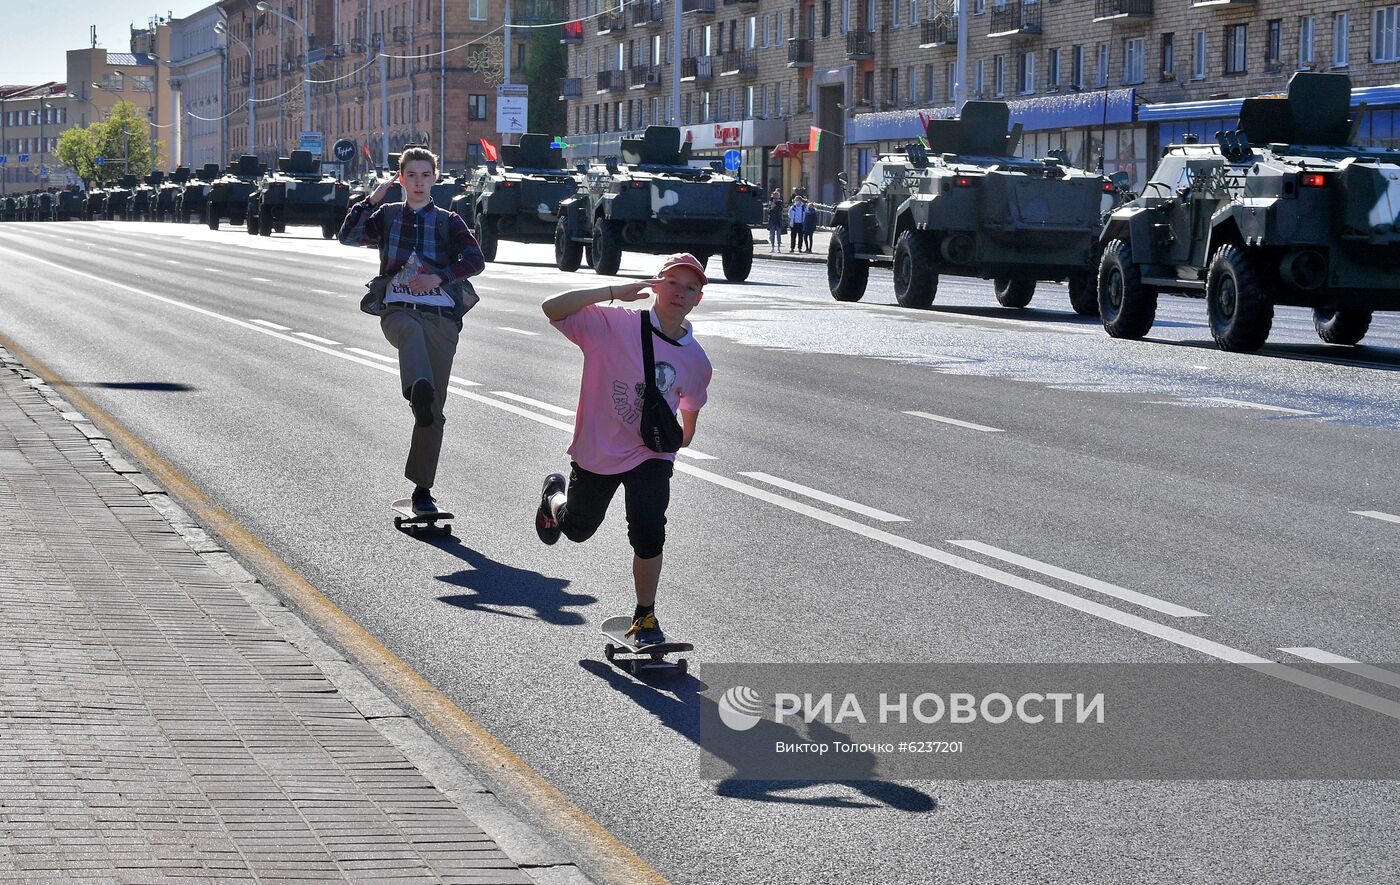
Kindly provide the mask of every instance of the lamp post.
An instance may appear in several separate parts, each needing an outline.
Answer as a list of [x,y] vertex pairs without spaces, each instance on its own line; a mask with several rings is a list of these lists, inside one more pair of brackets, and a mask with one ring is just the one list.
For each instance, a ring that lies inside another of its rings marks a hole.
[[[4,151],[7,145],[6,130],[5,100],[4,93],[0,91],[0,151]],[[7,195],[8,163],[4,167],[0,167],[0,196]]]
[[[124,137],[123,152],[123,176],[129,175],[129,142],[130,132],[124,127],[123,133]],[[95,82],[90,84],[93,88],[105,91],[111,91]],[[95,103],[93,108],[97,109]]]
[[249,149],[256,153],[255,147],[256,129],[255,104],[253,100],[253,71],[255,64],[253,50],[232,32],[228,30],[225,23],[221,21],[214,24],[214,31],[231,39],[244,49],[248,54],[249,62],[247,74],[247,96],[245,102],[247,110],[248,140]]
[[304,74],[303,91],[304,95],[303,122],[304,130],[312,129],[310,93],[311,84],[310,69],[310,40],[308,32],[298,21],[274,9],[270,4],[264,0],[256,5],[257,10],[266,13],[270,13],[294,25],[303,35],[305,51],[303,55],[304,65]]
[[47,111],[53,108],[53,105],[46,101],[41,100],[39,111],[39,120],[40,130],[39,145],[40,149],[39,154],[39,177],[41,182],[47,179],[45,162],[46,148],[45,127]]

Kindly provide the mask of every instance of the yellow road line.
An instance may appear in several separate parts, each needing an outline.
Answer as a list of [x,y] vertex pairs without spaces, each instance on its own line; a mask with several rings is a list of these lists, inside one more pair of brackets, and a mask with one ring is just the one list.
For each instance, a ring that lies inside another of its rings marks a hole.
[[359,664],[432,725],[445,739],[493,783],[494,791],[534,811],[557,835],[566,851],[583,856],[587,873],[617,885],[666,885],[665,878],[387,648],[222,509],[213,504],[200,489],[108,413],[0,331],[0,343],[65,398],[133,459],[261,580],[276,588]]

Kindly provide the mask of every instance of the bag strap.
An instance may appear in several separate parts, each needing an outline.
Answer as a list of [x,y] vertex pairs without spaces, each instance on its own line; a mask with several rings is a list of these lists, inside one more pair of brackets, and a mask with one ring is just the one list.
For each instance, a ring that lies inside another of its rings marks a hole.
[[641,325],[641,334],[644,369],[644,383],[647,395],[652,397],[659,396],[659,391],[656,386],[652,332],[649,310],[640,311]]

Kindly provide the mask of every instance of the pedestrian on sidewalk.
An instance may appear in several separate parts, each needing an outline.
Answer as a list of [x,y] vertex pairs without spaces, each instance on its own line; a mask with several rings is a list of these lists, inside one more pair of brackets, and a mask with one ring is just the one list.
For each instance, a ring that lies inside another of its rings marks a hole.
[[785,220],[784,206],[780,190],[775,188],[770,196],[767,218],[769,232],[770,252],[781,252],[783,227]]
[[789,211],[789,222],[790,236],[789,251],[794,253],[800,250],[804,241],[804,226],[807,209],[806,203],[802,196],[794,193]]
[[[399,172],[366,197],[351,206],[338,234],[341,244],[379,247],[380,271],[361,307],[380,318],[382,334],[398,350],[401,393],[409,402],[415,422],[404,474],[415,487],[410,499],[416,513],[430,513],[439,510],[431,490],[434,485],[445,425],[444,409],[453,362],[465,313],[479,300],[468,278],[482,272],[486,263],[478,244],[460,216],[434,204],[430,191],[437,178],[438,158],[425,148],[414,147],[400,154]],[[383,203],[394,184],[402,184],[404,202]]]
[[[597,531],[619,486],[624,490],[636,605],[629,635],[639,646],[665,642],[654,608],[661,573],[674,453],[655,451],[644,443],[641,431],[646,358],[642,335],[650,335],[655,385],[670,412],[680,411],[681,446],[688,446],[694,437],[700,409],[705,405],[713,367],[685,318],[700,302],[707,279],[700,261],[687,252],[668,256],[655,278],[639,282],[568,291],[546,300],[541,307],[553,326],[583,350],[584,362],[573,439],[568,451],[572,461],[569,479],[555,472],[545,478],[534,525],[542,542],[553,545],[561,535],[582,543]],[[656,295],[651,311],[635,311],[612,303],[645,300],[650,293]]]
[[810,254],[813,250],[813,237],[817,226],[818,214],[813,204],[809,203],[805,206],[803,225],[802,228],[805,251]]

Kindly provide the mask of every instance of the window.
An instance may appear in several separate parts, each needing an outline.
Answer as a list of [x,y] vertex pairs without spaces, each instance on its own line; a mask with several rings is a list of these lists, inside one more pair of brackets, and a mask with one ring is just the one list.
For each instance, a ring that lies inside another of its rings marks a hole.
[[1334,14],[1333,51],[1332,67],[1346,67],[1349,63],[1349,52],[1348,48],[1349,36],[1349,13],[1342,12]]
[[901,18],[902,13],[901,8],[901,0],[895,0],[892,4],[891,23],[891,27],[900,27],[902,23]]
[[745,48],[752,50],[756,48],[757,42],[757,16],[751,16],[746,20],[745,41]]
[[993,82],[996,96],[1000,97],[1005,95],[1005,64],[1003,55],[995,55],[993,61]]
[[1228,75],[1245,73],[1247,69],[1247,24],[1242,23],[1224,26],[1224,73]]
[[823,0],[822,13],[822,20],[821,37],[829,37],[831,34],[831,27],[832,13],[831,0]]
[[468,96],[468,120],[483,120],[487,119],[487,96],[484,94],[472,94]]
[[908,0],[909,4],[908,11],[908,27],[913,28],[918,26],[919,18],[919,0]]
[[1110,55],[1110,49],[1109,44],[1104,43],[1097,46],[1097,51],[1095,84],[1098,88],[1107,86],[1109,77]]
[[486,20],[487,16],[487,0],[468,0],[469,19],[473,20]]
[[1265,56],[1266,70],[1274,71],[1280,69],[1282,53],[1282,19],[1274,19],[1267,22],[1267,32]]
[[1123,80],[1124,84],[1140,84],[1144,82],[1145,54],[1145,37],[1125,38],[1124,45]]
[[1036,61],[1036,55],[1032,51],[1018,55],[1018,92],[1023,95],[1035,93]]
[[930,104],[936,100],[935,77],[935,67],[932,63],[925,65],[925,97]]
[[1314,45],[1315,27],[1315,19],[1311,16],[1300,17],[1299,28],[1299,40],[1298,63],[1300,68],[1306,67],[1311,68],[1315,63]]
[[907,71],[908,81],[908,87],[906,95],[906,101],[911,104],[917,101],[919,81],[917,68],[911,65]]
[[525,71],[527,62],[527,43],[516,43],[512,61],[512,67],[513,71]]
[[986,11],[986,0],[974,0],[973,7],[973,11],[974,15],[983,15]]
[[890,68],[888,71],[888,101],[891,106],[897,104],[898,100],[900,77],[898,68]]
[[1161,35],[1160,44],[1161,61],[1160,76],[1162,80],[1171,80],[1174,76],[1174,33],[1166,33]]
[[1384,62],[1400,60],[1400,7],[1390,7],[1374,10],[1372,57],[1372,62]]
[[844,35],[848,33],[850,25],[850,6],[851,0],[842,0],[841,9],[841,33]]
[[1207,61],[1206,57],[1207,45],[1207,37],[1204,29],[1193,32],[1193,57],[1192,78],[1196,80],[1204,80],[1207,74]]
[[1049,50],[1047,74],[1047,87],[1052,90],[1058,89],[1060,85],[1060,81],[1061,59],[1062,49],[1058,48]]
[[874,33],[877,27],[877,12],[878,4],[872,0],[867,0],[866,11],[866,22],[865,24],[867,32]]
[[768,48],[772,41],[773,23],[774,15],[769,15],[764,17],[764,25],[761,44],[762,48]]
[[862,99],[865,104],[869,105],[873,104],[874,98],[874,87],[875,75],[873,70],[868,70],[863,72],[863,78]]
[[980,97],[983,93],[985,89],[985,64],[983,59],[977,59],[974,64],[973,83],[973,92]]
[[1082,88],[1085,84],[1084,72],[1085,64],[1084,66],[1085,57],[1084,46],[1072,46],[1071,53],[1071,85],[1078,88]]
[[[957,85],[956,81],[955,62],[951,61],[945,63],[945,98],[950,101],[956,99],[955,92]],[[966,91],[966,83],[962,84],[964,92]]]
[[744,102],[744,119],[751,119],[754,117],[755,105],[755,87],[750,85],[746,87]]

